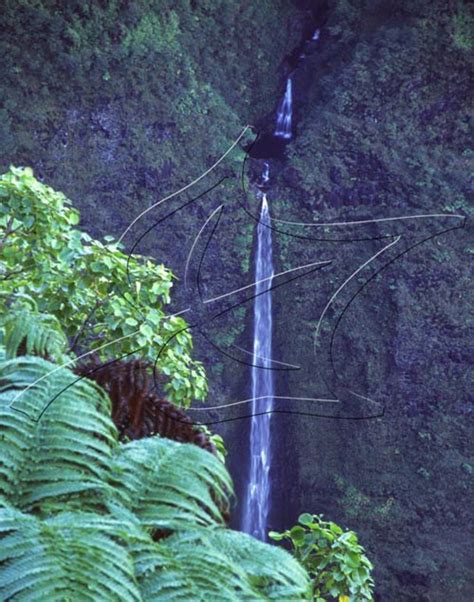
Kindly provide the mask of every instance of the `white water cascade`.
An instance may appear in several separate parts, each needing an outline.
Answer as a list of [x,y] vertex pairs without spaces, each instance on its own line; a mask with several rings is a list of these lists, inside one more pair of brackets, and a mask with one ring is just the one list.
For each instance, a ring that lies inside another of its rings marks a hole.
[[267,539],[267,524],[270,500],[270,485],[269,472],[271,456],[271,434],[270,425],[274,399],[274,386],[272,370],[268,369],[271,363],[272,349],[272,302],[270,289],[274,273],[272,258],[272,234],[268,203],[263,193],[260,220],[257,229],[257,249],[255,263],[254,335],[253,350],[253,365],[251,375],[252,397],[252,413],[250,437],[250,469],[243,516],[242,530],[263,541]]
[[287,80],[285,94],[279,105],[277,112],[276,127],[275,126],[274,136],[287,139],[291,139],[292,135],[292,113],[293,109],[292,106],[293,101],[292,94],[292,81],[290,77]]

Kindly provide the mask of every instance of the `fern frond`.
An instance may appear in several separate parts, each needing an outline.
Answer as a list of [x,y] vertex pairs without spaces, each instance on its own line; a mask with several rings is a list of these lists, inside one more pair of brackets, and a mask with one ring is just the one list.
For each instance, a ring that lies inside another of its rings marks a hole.
[[134,441],[122,446],[121,453],[115,457],[112,467],[112,483],[124,502],[141,520],[146,525],[154,529],[167,529],[171,530],[210,525],[223,524],[221,508],[227,506],[229,493],[232,489],[232,482],[226,469],[220,461],[213,455],[192,444],[182,444],[157,436],[150,438]]
[[207,602],[212,599],[221,602],[233,602],[262,600],[249,585],[243,572],[236,566],[231,564],[219,550],[206,547],[199,543],[188,547],[168,543],[168,537],[163,544],[133,547],[137,579],[144,599],[156,602]]
[[[109,467],[113,452],[118,447],[116,430],[108,414],[110,410],[110,401],[97,385],[85,379],[77,381],[77,377],[67,369],[57,369],[54,374],[48,375],[56,366],[41,358],[24,356],[0,363],[0,492],[19,508],[32,508],[45,503],[51,498],[66,497],[85,491],[106,491]],[[45,413],[38,419],[47,405]]]
[[245,534],[221,528],[207,528],[177,533],[153,545],[134,547],[136,572],[144,599],[156,601],[198,601],[218,600],[224,602],[266,600],[311,600],[310,580],[303,568],[285,551],[262,543]]
[[266,544],[246,534],[228,529],[218,529],[206,530],[205,536],[210,546],[217,548],[227,555],[229,561],[238,565],[245,572],[255,591],[263,595],[265,600],[301,600],[311,599],[311,589],[309,577],[304,568],[284,549]]
[[37,311],[21,306],[6,314],[4,322],[5,334],[4,341],[7,359],[20,355],[37,355],[47,359],[61,361],[65,358],[68,342],[67,338],[58,319],[53,315]]
[[93,602],[98,600],[131,601],[142,601],[134,576],[135,571],[133,559],[126,547],[114,539],[114,528],[98,528],[97,521],[91,522],[89,516],[78,514],[61,515],[45,520],[10,509],[1,509],[0,514],[0,596],[2,600],[12,599],[35,602],[61,602],[68,600]]
[[[249,536],[224,529],[221,508],[228,505],[232,484],[226,468],[218,458],[193,444],[184,444],[156,436],[119,445],[117,432],[110,417],[111,403],[105,392],[95,383],[87,379],[78,380],[76,375],[39,357],[23,356],[0,363],[0,599],[26,602],[103,601],[203,601],[305,600],[309,591],[309,579],[302,567],[283,550],[259,542]],[[155,542],[157,532],[166,536]]]

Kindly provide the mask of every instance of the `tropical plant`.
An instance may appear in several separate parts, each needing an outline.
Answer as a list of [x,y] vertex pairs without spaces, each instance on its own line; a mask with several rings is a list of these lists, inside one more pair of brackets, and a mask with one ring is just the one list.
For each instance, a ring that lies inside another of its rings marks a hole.
[[[203,366],[191,358],[192,339],[186,323],[180,316],[166,314],[165,307],[169,303],[173,277],[170,270],[142,256],[125,254],[113,237],[106,237],[105,244],[73,227],[79,222],[79,215],[65,196],[35,179],[32,170],[13,167],[0,178],[0,315],[15,307],[18,312],[32,310],[31,298],[37,314],[51,314],[59,321],[69,343],[69,351],[94,351],[103,360],[137,354],[154,362],[167,378],[164,388],[170,400],[187,406],[192,400],[203,400],[208,392]],[[44,344],[54,357],[58,342],[45,340]],[[36,320],[35,327],[40,328],[41,320]]]
[[22,601],[172,600],[308,600],[310,582],[304,568],[285,551],[257,541],[248,535],[226,530],[220,508],[228,503],[232,484],[224,464],[212,454],[194,445],[180,443],[156,436],[124,443],[118,441],[118,432],[111,419],[111,399],[99,385],[41,357],[21,356],[0,362],[0,598]]
[[371,574],[373,566],[366,556],[363,548],[358,542],[357,535],[351,531],[345,531],[335,523],[323,520],[321,516],[305,513],[299,516],[298,523],[290,529],[280,533],[272,531],[269,535],[275,541],[285,540],[291,543],[294,556],[308,572],[312,580],[314,602],[323,602],[329,599],[338,598],[339,602],[357,602],[373,600],[372,591],[374,583]]

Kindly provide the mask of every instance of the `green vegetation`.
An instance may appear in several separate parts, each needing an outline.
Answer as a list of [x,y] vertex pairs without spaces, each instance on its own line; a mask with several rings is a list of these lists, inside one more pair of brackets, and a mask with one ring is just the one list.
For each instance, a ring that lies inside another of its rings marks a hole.
[[[342,378],[354,390],[384,402],[386,413],[383,420],[364,423],[297,418],[285,422],[284,459],[295,467],[288,502],[293,514],[313,507],[362,534],[377,570],[377,592],[382,600],[407,599],[463,600],[473,598],[474,583],[462,525],[473,525],[474,479],[460,467],[472,461],[472,452],[464,442],[473,440],[469,401],[472,385],[468,353],[472,327],[469,260],[472,236],[468,226],[472,212],[472,140],[469,131],[472,72],[473,6],[467,1],[338,0],[331,3],[319,46],[295,77],[295,91],[308,85],[296,102],[299,111],[295,124],[296,136],[288,148],[289,162],[269,195],[274,217],[297,222],[325,222],[439,213],[454,213],[468,216],[466,227],[423,244],[391,265],[358,296],[345,314],[334,340],[334,362]],[[309,368],[303,384],[297,373],[288,375],[287,389],[311,396],[322,386],[312,336],[322,309],[341,284],[362,263],[381,248],[378,244],[299,243],[296,239],[275,235],[280,265],[287,267],[320,259],[337,258],[331,267],[314,278],[301,279],[298,291],[280,289],[281,304],[274,304],[282,327],[276,330],[276,346],[289,361]],[[344,477],[345,487],[328,487],[337,475]],[[301,328],[289,331],[283,317],[288,316]],[[430,434],[431,441],[419,439],[420,429]]]
[[358,542],[357,535],[351,531],[344,531],[335,523],[322,520],[322,517],[306,513],[301,515],[298,520],[299,524],[281,533],[270,532],[270,537],[276,541],[287,540],[291,542],[293,554],[307,570],[312,579],[313,593],[313,601],[320,602],[333,598],[337,598],[342,602],[359,602],[363,600],[373,600],[372,591],[374,583],[371,576],[372,564],[365,555],[364,550]]
[[[225,528],[225,515],[232,493],[232,482],[224,464],[226,451],[222,438],[201,427],[216,447],[215,455],[193,444],[179,443],[156,435],[132,441],[119,441],[119,432],[112,419],[112,400],[120,405],[120,388],[108,391],[88,378],[79,378],[69,367],[81,359],[75,354],[90,348],[102,359],[113,359],[116,352],[152,357],[162,338],[172,330],[162,308],[170,301],[171,272],[138,255],[127,258],[110,237],[104,245],[76,229],[78,214],[63,195],[36,181],[31,170],[13,168],[0,179],[2,270],[0,317],[0,589],[1,599],[32,600],[223,600],[311,600],[310,575],[323,581],[324,589],[312,588],[319,594],[336,592],[334,584],[326,579],[324,558],[332,562],[324,547],[319,550],[320,565],[308,564],[310,573],[285,551]],[[176,336],[168,358],[165,354],[157,366],[169,379],[169,390],[185,406],[202,383],[183,390],[175,386],[182,371],[193,365],[190,355],[181,363],[191,348],[190,335],[183,340]],[[122,329],[139,325],[128,317],[132,308],[143,316],[144,323],[133,332]],[[122,390],[123,403],[130,403],[130,391]],[[128,336],[127,348],[114,341]],[[182,320],[170,324],[175,328],[186,326]],[[122,291],[131,283],[134,294]],[[356,548],[352,535],[346,544]],[[311,552],[318,550],[319,541],[315,541]],[[103,347],[110,336],[113,344]],[[289,531],[295,543],[296,531]]]
[[469,189],[469,110],[464,100],[469,97],[470,50],[474,37],[474,12],[467,2],[456,0],[448,7],[439,2],[414,1],[409,3],[398,3],[375,0],[368,2],[339,0],[330,15],[328,27],[334,37],[331,44],[323,45],[313,60],[317,75],[311,83],[303,116],[298,126],[298,134],[290,151],[290,163],[293,170],[291,182],[281,189],[280,198],[293,199],[293,210],[285,208],[285,214],[315,220],[314,210],[328,212],[350,210],[351,215],[370,213],[373,217],[407,207],[429,209],[459,203],[469,214],[471,210],[466,200]]
[[471,51],[474,46],[474,12],[471,7],[458,1],[457,6],[457,12],[452,16],[451,23],[451,34],[453,43],[455,47],[466,52]]
[[[299,39],[299,31],[288,31],[287,22],[297,14],[297,9],[283,0],[263,0],[239,4],[225,0],[194,2],[187,0],[143,0],[131,3],[116,1],[100,4],[76,0],[66,3],[54,1],[22,2],[7,0],[2,4],[2,18],[5,34],[0,42],[2,57],[0,88],[5,101],[1,112],[0,127],[4,156],[17,163],[30,165],[74,198],[80,198],[82,208],[95,217],[87,223],[93,231],[106,221],[110,233],[123,226],[124,216],[147,206],[152,198],[176,188],[197,176],[230,145],[247,123],[253,123],[273,108],[280,86],[278,67],[285,55]],[[286,35],[262,36],[261,22]],[[238,161],[243,155],[234,154],[229,160]],[[56,179],[58,164],[64,172]],[[109,213],[112,205],[121,210]]]

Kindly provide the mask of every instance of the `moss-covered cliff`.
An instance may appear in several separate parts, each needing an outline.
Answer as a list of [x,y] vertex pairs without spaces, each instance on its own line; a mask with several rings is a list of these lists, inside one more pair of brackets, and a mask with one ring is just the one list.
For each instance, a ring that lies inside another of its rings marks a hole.
[[[363,531],[376,558],[376,576],[382,600],[447,600],[473,597],[474,585],[468,568],[473,559],[467,543],[471,535],[472,510],[468,501],[473,492],[471,382],[467,375],[472,361],[467,350],[473,326],[468,293],[472,230],[468,224],[419,246],[390,266],[355,299],[339,325],[335,345],[336,368],[351,388],[381,402],[386,412],[382,419],[361,422],[288,418],[282,431],[282,455],[278,482],[290,484],[292,508],[316,507]],[[469,149],[469,113],[466,101],[472,82],[469,65],[473,30],[472,14],[466,3],[339,2],[330,13],[320,48],[293,78],[303,90],[297,136],[289,151],[288,167],[279,176],[274,214],[294,221],[337,221],[441,213],[468,215],[473,211],[468,201],[472,153]],[[281,260],[286,263],[336,257],[339,267],[300,285],[299,306],[291,298],[281,297],[280,316],[288,315],[311,331],[327,299],[354,269],[383,246],[382,241],[356,244],[303,242],[291,237],[281,245]],[[311,340],[281,331],[277,336],[288,360],[312,366],[316,374],[308,391],[317,379],[318,355],[312,355]],[[407,233],[415,241],[423,230],[421,225]],[[284,496],[283,485],[276,495]]]
[[[82,225],[95,234],[120,234],[135,215],[197,177],[223,154],[249,122],[270,131],[294,50],[317,24],[323,24],[319,43],[295,72],[295,137],[286,150],[286,159],[271,159],[272,187],[269,193],[273,216],[296,222],[347,220],[439,213],[467,215],[470,166],[468,104],[473,17],[467,1],[401,3],[387,0],[275,1],[83,2],[17,1],[4,1],[0,125],[3,169],[11,163],[31,165],[37,175],[72,198],[82,213]],[[467,289],[470,223],[421,245],[392,264],[358,295],[338,327],[334,350],[338,371],[352,388],[378,401],[385,410],[383,418],[359,421],[275,415],[273,528],[287,527],[301,511],[320,512],[359,532],[376,566],[377,593],[381,600],[462,600],[474,596],[474,584],[470,578],[474,465],[472,442],[468,342],[470,331]],[[324,259],[334,259],[334,265],[275,292],[277,358],[303,366],[303,372],[280,375],[277,384],[282,393],[322,398],[326,392],[312,340],[319,315],[333,292],[357,266],[379,250],[381,242],[327,243],[287,235],[302,233],[298,227],[273,233],[278,270]],[[241,205],[257,207],[251,192],[242,192],[239,174],[244,154],[239,145],[211,175],[169,204],[170,212],[226,177],[218,187],[145,237],[136,250],[154,255],[174,269],[180,278],[192,240],[211,211],[223,202],[226,209],[204,265],[204,291],[209,297],[246,284],[250,280],[254,224]],[[249,397],[249,367],[231,360],[196,333],[197,354],[207,363],[212,405]],[[251,312],[244,305],[223,317],[209,332],[215,345],[250,347]],[[238,420],[214,426],[227,437],[231,469],[239,485],[246,476],[247,422]],[[157,208],[124,240],[129,245],[164,213]],[[211,421],[246,413],[236,408],[210,415]],[[249,174],[261,169],[257,159],[246,162]]]

